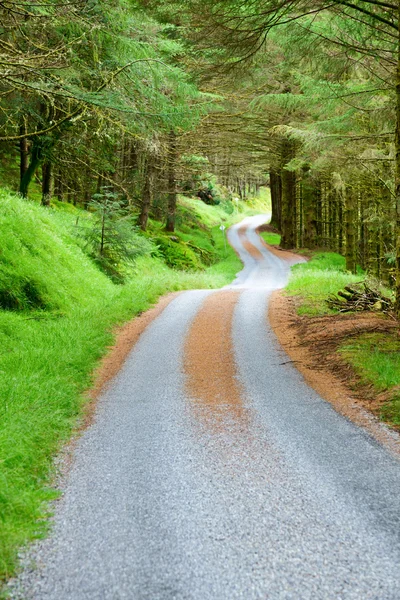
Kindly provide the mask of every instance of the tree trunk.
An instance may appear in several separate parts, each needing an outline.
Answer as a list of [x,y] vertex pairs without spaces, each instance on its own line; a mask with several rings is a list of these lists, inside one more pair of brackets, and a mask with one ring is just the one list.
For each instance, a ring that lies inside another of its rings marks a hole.
[[154,167],[152,163],[152,158],[148,157],[146,166],[145,171],[145,179],[143,191],[142,196],[141,211],[139,217],[139,222],[140,228],[144,231],[146,231],[149,214],[153,199],[154,187]]
[[[282,188],[282,221],[281,234],[282,232],[281,244],[282,248],[294,248],[296,244],[296,233],[295,229],[296,219],[296,176],[295,172],[282,168],[281,172]],[[295,146],[293,141],[284,139],[282,146],[282,163],[283,167],[295,157]]]
[[395,228],[396,250],[396,290],[395,311],[398,318],[400,318],[400,0],[398,1],[398,27],[399,27],[397,43],[397,60],[396,83],[396,123],[395,146],[395,187],[396,209],[396,224]]
[[168,164],[168,200],[167,215],[166,230],[169,232],[174,232],[175,228],[177,198],[176,185],[176,174],[177,152],[176,135],[172,130],[169,135]]
[[[21,184],[24,176],[28,168],[29,160],[29,155],[28,138],[22,138],[19,143],[20,155],[20,187],[21,189]],[[19,133],[23,136],[26,132],[26,128],[25,124],[21,125]]]
[[43,206],[49,206],[51,198],[51,186],[52,170],[52,166],[50,161],[45,161],[42,166],[42,200],[41,202]]
[[317,218],[316,214],[317,204],[317,187],[320,183],[313,180],[308,172],[304,172],[301,184],[302,189],[304,222],[303,237],[303,243],[305,248],[313,248],[317,247]]
[[329,226],[329,247],[331,250],[335,250],[335,211],[334,200],[332,192],[332,189],[329,190],[328,201]]
[[64,191],[63,179],[63,175],[61,169],[62,168],[59,168],[56,173],[54,179],[54,195],[61,201],[63,201]]
[[271,203],[272,212],[270,224],[276,229],[281,230],[282,222],[282,184],[281,177],[279,172],[271,169],[270,174],[270,181]]
[[356,202],[354,189],[348,188],[346,196],[346,269],[352,273],[356,273],[356,238],[355,215]]
[[21,179],[20,184],[20,188],[19,190],[22,196],[26,198],[28,194],[29,185],[36,171],[40,164],[42,157],[43,152],[42,147],[41,140],[37,138],[33,138],[33,142],[31,151],[31,155],[29,164]]
[[343,237],[344,239],[343,230],[343,198],[341,194],[338,197],[339,206],[338,207],[338,218],[339,222],[338,235],[338,249],[340,254],[343,254]]

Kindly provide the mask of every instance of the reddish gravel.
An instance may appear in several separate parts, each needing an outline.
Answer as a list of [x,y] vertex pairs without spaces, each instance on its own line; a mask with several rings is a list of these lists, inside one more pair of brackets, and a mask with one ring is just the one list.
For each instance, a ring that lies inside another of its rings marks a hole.
[[357,424],[367,429],[373,437],[400,455],[400,442],[398,436],[383,426],[374,415],[378,415],[382,400],[370,387],[362,386],[351,367],[342,361],[336,351],[342,341],[360,333],[389,331],[396,327],[395,323],[373,314],[343,315],[316,317],[301,317],[297,315],[295,299],[286,296],[280,291],[275,291],[271,297],[268,319],[281,345],[309,385],[334,406],[336,410]]
[[230,412],[234,421],[243,421],[245,414],[242,402],[240,385],[237,381],[231,334],[233,313],[241,292],[228,290],[212,294],[207,298],[197,315],[191,327],[185,343],[185,355],[184,364],[187,377],[187,389],[188,395],[193,401],[193,406],[196,410],[196,415],[214,426],[218,423],[221,414],[221,426],[226,420],[226,410]]

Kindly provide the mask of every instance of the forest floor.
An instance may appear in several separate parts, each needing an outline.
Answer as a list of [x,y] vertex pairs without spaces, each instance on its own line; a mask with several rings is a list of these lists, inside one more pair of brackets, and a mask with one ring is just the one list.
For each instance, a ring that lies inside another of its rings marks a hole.
[[[298,314],[297,310],[301,302],[300,297],[289,297],[282,291],[275,291],[269,309],[269,319],[275,334],[291,360],[310,386],[333,405],[336,410],[359,425],[365,427],[375,438],[400,452],[400,444],[381,423],[382,409],[390,399],[393,391],[387,390],[378,393],[373,385],[363,380],[353,367],[342,355],[339,348],[364,334],[382,334],[391,335],[399,328],[397,323],[384,317],[370,313],[326,315],[312,317]],[[400,430],[398,426],[389,422],[392,427]]]

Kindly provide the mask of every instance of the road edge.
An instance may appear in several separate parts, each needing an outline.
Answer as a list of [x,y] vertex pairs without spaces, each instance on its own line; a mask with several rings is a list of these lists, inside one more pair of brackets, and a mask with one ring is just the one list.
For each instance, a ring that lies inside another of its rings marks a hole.
[[289,298],[285,296],[283,290],[276,290],[271,294],[267,318],[278,341],[296,368],[304,378],[308,385],[316,391],[324,400],[329,402],[337,412],[365,430],[377,441],[398,458],[400,458],[400,435],[383,423],[363,406],[358,401],[350,386],[346,385],[340,377],[336,377],[323,363],[319,363],[317,370],[309,366],[315,362],[308,347],[302,341],[299,335],[297,324],[298,320],[297,314],[291,303]]

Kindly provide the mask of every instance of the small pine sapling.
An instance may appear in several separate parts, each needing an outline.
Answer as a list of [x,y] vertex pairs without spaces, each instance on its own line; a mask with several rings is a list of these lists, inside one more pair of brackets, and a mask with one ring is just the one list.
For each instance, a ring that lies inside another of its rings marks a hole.
[[88,208],[93,212],[93,218],[91,226],[85,230],[84,236],[86,240],[90,255],[104,272],[114,281],[118,283],[123,283],[129,270],[129,267],[133,265],[137,257],[152,252],[152,244],[138,233],[138,229],[134,224],[132,213],[125,207],[124,203],[114,191],[107,187],[103,187],[100,192],[93,195]]

